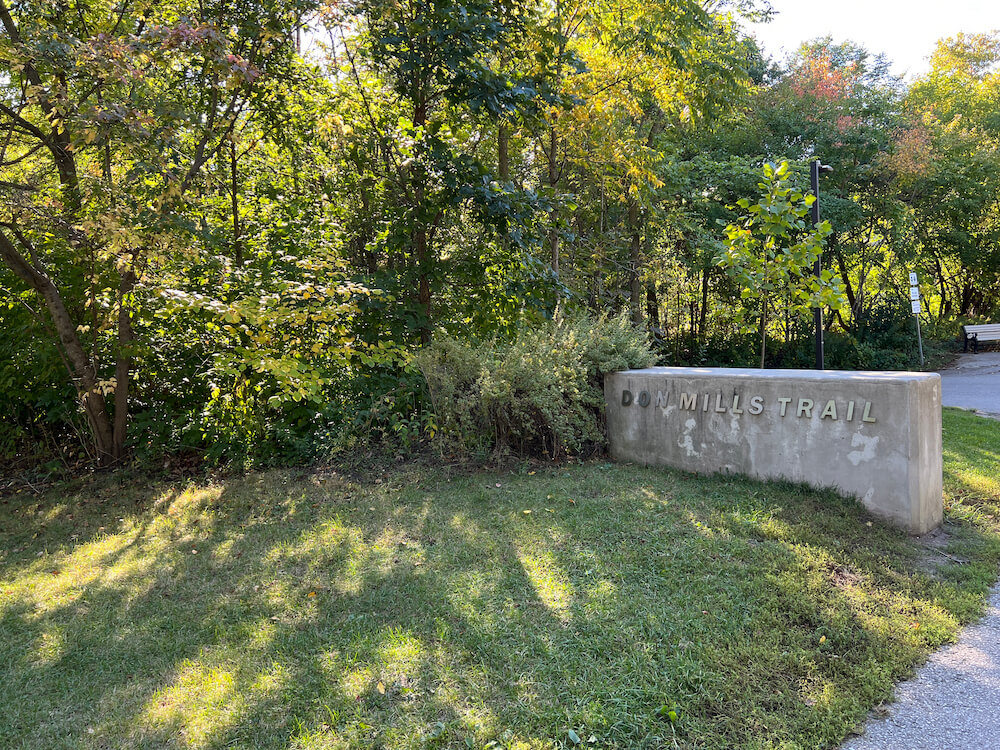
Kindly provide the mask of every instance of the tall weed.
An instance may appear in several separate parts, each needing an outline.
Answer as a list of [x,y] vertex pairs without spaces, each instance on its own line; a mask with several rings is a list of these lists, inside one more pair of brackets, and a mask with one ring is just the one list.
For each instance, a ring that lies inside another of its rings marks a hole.
[[593,318],[580,316],[556,321],[539,328],[522,330],[513,341],[470,344],[441,336],[416,356],[416,363],[427,381],[436,417],[440,447],[479,458],[495,453],[554,458],[591,452],[605,445],[603,375],[617,370],[648,367],[654,360],[647,334],[631,325],[626,316]]

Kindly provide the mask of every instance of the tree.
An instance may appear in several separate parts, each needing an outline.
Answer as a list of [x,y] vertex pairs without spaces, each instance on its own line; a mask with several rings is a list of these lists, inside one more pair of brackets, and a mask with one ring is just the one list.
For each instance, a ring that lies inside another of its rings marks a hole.
[[[548,127],[539,133],[537,150],[543,169],[539,181],[555,195],[560,187],[578,196],[574,202],[585,206],[571,224],[576,242],[595,246],[592,253],[579,253],[576,248],[565,248],[576,261],[571,267],[561,261],[560,236],[555,227],[550,235],[551,261],[568,285],[592,284],[591,297],[596,297],[606,278],[622,288],[634,322],[643,322],[643,284],[651,320],[658,318],[655,285],[645,267],[650,251],[671,228],[663,219],[676,202],[679,144],[699,122],[712,120],[738,102],[750,81],[743,64],[743,46],[728,4],[703,4],[686,0],[665,0],[653,4],[629,3],[614,5],[565,3],[557,5],[550,22],[556,30],[555,38],[580,59],[582,67],[562,69],[562,84],[574,105],[549,111]],[[750,13],[752,2],[739,10]]]
[[806,219],[816,199],[815,195],[804,195],[789,185],[790,167],[788,162],[783,162],[777,168],[767,163],[763,169],[764,181],[758,185],[762,195],[757,203],[752,204],[745,198],[737,203],[746,213],[740,223],[726,226],[725,249],[718,262],[740,283],[742,300],[757,302],[760,312],[761,368],[765,368],[766,340],[769,309],[778,297],[783,306],[797,315],[816,307],[841,308],[845,302],[842,281],[827,268],[818,277],[811,272],[822,251],[823,241],[833,231],[828,221],[811,228]]
[[964,35],[941,41],[931,59],[930,73],[913,83],[906,102],[910,123],[898,133],[895,154],[890,161],[900,193],[911,210],[914,235],[925,255],[928,274],[936,279],[941,300],[939,317],[989,315],[996,307],[996,292],[1000,278],[1000,224],[997,220],[997,209],[1000,204],[1000,105],[1000,36],[996,34]]
[[889,60],[850,42],[835,43],[828,36],[803,44],[769,86],[762,88],[755,98],[754,110],[741,129],[744,141],[739,147],[769,160],[820,158],[834,169],[823,181],[823,211],[834,231],[827,240],[827,255],[843,280],[849,305],[835,315],[844,328],[859,334],[871,308],[882,303],[886,291],[895,289],[892,270],[896,259],[910,252],[899,231],[901,209],[884,157],[891,149],[893,132],[901,125],[902,82],[889,73]]
[[291,30],[301,8],[293,2],[172,3],[146,7],[117,6],[105,1],[76,6],[30,0],[13,5],[0,0],[0,22],[4,30],[0,54],[9,72],[0,89],[0,166],[4,175],[0,216],[0,260],[25,293],[42,300],[45,326],[59,349],[90,428],[96,458],[104,465],[120,459],[124,451],[136,350],[135,322],[145,290],[156,281],[160,269],[187,257],[193,228],[186,210],[209,162],[230,148],[237,123],[260,105],[262,82],[284,75],[292,64]]
[[[474,131],[495,129],[498,120],[532,110],[540,93],[531,75],[518,74],[500,63],[505,50],[512,49],[511,40],[527,25],[529,13],[522,4],[481,0],[459,6],[450,0],[413,0],[403,3],[367,0],[326,16],[334,53],[344,55],[349,74],[340,84],[354,89],[350,97],[361,106],[360,137],[369,137],[364,157],[374,156],[361,166],[364,200],[373,187],[384,193],[394,214],[391,229],[380,238],[371,232],[364,245],[380,244],[397,278],[410,287],[402,295],[416,304],[411,306],[420,342],[428,343],[436,319],[433,307],[436,288],[453,281],[460,265],[445,262],[441,239],[462,213],[487,234],[494,232],[516,240],[526,239],[511,224],[531,225],[536,196],[495,179],[495,168],[480,155],[481,138]],[[515,252],[522,246],[516,242],[505,247]]]

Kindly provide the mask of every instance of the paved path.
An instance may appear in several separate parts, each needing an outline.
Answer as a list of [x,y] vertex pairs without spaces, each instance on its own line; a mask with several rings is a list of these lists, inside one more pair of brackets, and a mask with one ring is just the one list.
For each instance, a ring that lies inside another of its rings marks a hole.
[[[1000,588],[999,584],[993,590],[986,615],[980,622],[964,630],[956,643],[932,654],[926,664],[918,669],[915,678],[896,687],[896,702],[889,705],[887,719],[870,718],[863,735],[847,742],[841,750],[985,750],[1000,747]],[[986,416],[1000,417],[1000,353],[986,352],[975,355],[965,354],[949,369],[942,371],[942,401],[944,405],[972,409]]]
[[952,367],[941,371],[942,381],[942,403],[946,406],[952,406],[975,410],[985,415],[1000,418],[1000,352],[985,352],[977,354],[963,354]]
[[994,589],[987,614],[980,622],[964,630],[958,642],[933,653],[926,664],[918,669],[916,678],[896,687],[896,702],[888,706],[889,714],[885,719],[872,718],[867,722],[865,734],[846,743],[842,750],[988,750],[1000,747],[1000,590]]

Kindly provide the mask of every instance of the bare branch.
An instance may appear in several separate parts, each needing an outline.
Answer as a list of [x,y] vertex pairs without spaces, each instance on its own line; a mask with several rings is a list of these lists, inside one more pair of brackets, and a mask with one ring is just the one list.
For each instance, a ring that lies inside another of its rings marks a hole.
[[[40,143],[14,159],[7,161],[0,160],[0,167],[11,167],[30,157],[39,150],[46,147],[46,144]],[[8,131],[9,136],[13,131]],[[33,188],[27,187],[26,189],[35,189]],[[11,185],[13,183],[5,183]]]
[[352,73],[356,83],[365,108],[367,117],[381,145],[384,156],[399,178],[401,184],[405,185],[406,181],[403,177],[400,167],[395,158],[395,153],[391,146],[389,141],[378,126],[373,114],[356,66],[355,59],[351,52],[342,28],[340,28],[341,39],[345,53],[350,63]]
[[[30,185],[10,182],[8,181],[0,180],[0,188],[6,188],[30,192],[34,192],[38,189]],[[0,166],[6,167],[17,163],[20,159],[13,162],[5,163]]]
[[0,112],[4,113],[13,121],[13,125],[19,128],[27,134],[34,136],[51,148],[52,144],[48,135],[31,122],[25,119],[17,112],[0,101]]

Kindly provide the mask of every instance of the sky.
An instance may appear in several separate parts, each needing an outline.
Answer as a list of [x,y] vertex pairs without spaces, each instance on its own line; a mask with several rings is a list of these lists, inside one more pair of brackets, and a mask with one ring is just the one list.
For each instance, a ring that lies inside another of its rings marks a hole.
[[832,36],[834,42],[854,41],[873,53],[884,52],[892,62],[892,73],[912,78],[927,71],[929,57],[938,39],[955,35],[960,32],[979,33],[1000,29],[1000,0],[832,0],[770,0],[776,14],[771,23],[750,25],[765,50],[780,60],[798,47],[801,42],[828,35]]

